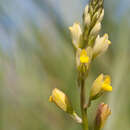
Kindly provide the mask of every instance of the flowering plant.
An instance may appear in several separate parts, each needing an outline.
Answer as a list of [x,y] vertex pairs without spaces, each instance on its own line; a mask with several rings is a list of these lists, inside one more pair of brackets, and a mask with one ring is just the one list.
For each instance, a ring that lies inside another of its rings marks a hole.
[[[101,24],[104,14],[103,4],[103,0],[90,0],[89,4],[86,6],[83,15],[83,24],[82,29],[78,22],[76,22],[70,27],[69,28],[71,35],[72,39],[72,43],[75,49],[75,53],[76,65],[78,73],[78,77],[77,79],[78,85],[80,89],[80,95],[81,117],[79,117],[73,108],[71,103],[67,96],[60,90],[56,88],[52,91],[52,95],[49,97],[50,102],[54,102],[57,106],[67,113],[76,121],[82,125],[82,129],[85,130],[89,130],[88,124],[87,111],[88,109],[91,105],[93,100],[95,100],[101,96],[106,92],[112,91],[111,81],[111,77],[108,75],[100,74],[93,83],[90,92],[88,103],[86,103],[85,96],[85,80],[87,79],[89,72],[91,64],[97,56],[98,56],[104,53],[108,48],[111,43],[111,42],[108,38],[108,34],[104,34],[103,36],[100,36],[99,33],[101,29]],[[97,111],[94,124],[94,130],[101,130],[103,127],[106,120],[111,113],[111,111],[108,105],[103,103],[101,103],[98,108]]]

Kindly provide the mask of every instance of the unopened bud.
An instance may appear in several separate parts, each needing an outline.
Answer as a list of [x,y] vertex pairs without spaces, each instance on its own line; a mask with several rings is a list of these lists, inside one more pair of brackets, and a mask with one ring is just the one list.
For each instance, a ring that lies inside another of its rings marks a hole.
[[94,58],[99,55],[105,52],[108,48],[111,43],[108,39],[108,34],[103,34],[105,35],[101,37],[98,35],[95,41],[95,43],[93,49],[93,58]]
[[72,42],[75,48],[78,48],[81,40],[82,32],[82,31],[79,24],[78,23],[74,23],[73,26],[69,27],[70,33],[71,31],[72,38]]
[[99,21],[98,24],[97,22],[91,31],[90,34],[92,36],[96,36],[99,32],[101,29],[101,23]]
[[87,14],[89,11],[89,5],[86,5],[84,12],[84,14]]
[[89,12],[86,16],[85,14],[85,18],[84,21],[85,25],[89,26],[91,21],[91,18]]
[[50,102],[54,102],[59,108],[66,112],[70,114],[73,114],[73,109],[71,103],[66,95],[60,90],[56,88],[52,91],[52,94],[49,99]]
[[102,10],[102,8],[99,8],[94,14],[92,21],[95,23],[96,22],[100,22],[98,20],[100,17]]
[[82,120],[73,109],[71,103],[66,95],[60,90],[56,88],[52,91],[52,95],[49,97],[49,101],[54,103],[61,109],[69,114],[76,122],[81,124],[82,122]]
[[104,16],[104,9],[102,9],[102,11],[98,20],[98,22],[101,22]]
[[91,21],[91,17],[89,11],[89,6],[88,4],[85,8],[84,15],[84,24],[87,26],[89,26]]
[[108,105],[103,103],[101,103],[98,107],[96,116],[95,121],[95,125],[94,123],[95,127],[94,125],[95,129],[96,130],[101,130],[103,128],[106,121],[108,117],[111,113],[111,111]]

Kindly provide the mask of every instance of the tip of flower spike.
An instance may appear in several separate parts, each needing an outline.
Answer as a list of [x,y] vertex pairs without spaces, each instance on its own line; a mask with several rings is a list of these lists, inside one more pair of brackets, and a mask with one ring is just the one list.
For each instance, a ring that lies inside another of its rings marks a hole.
[[88,58],[87,53],[85,49],[84,48],[81,52],[80,57],[80,62],[83,63],[88,63],[89,61],[89,56]]

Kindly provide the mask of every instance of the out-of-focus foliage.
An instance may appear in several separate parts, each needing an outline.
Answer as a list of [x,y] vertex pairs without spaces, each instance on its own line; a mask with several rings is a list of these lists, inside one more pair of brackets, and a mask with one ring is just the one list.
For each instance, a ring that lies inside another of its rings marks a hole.
[[[1,130],[64,130],[80,130],[80,126],[73,122],[70,118],[54,105],[48,102],[48,98],[53,88],[56,87],[64,91],[70,98],[75,109],[79,112],[79,89],[76,84],[76,70],[74,67],[74,51],[71,42],[68,28],[74,21],[78,21],[82,17],[81,15],[85,6],[88,1],[86,0],[73,0],[69,1],[63,0],[58,1],[56,0],[2,0],[0,3],[0,87],[0,102],[1,106],[0,109],[1,114],[0,127]],[[130,99],[129,95],[130,91],[130,44],[130,22],[129,15],[130,1],[128,0],[120,1],[122,0],[105,0],[104,6],[105,10],[105,18],[103,22],[103,28],[110,36],[112,44],[108,52],[104,55],[99,57],[93,64],[87,84],[86,88],[89,90],[93,80],[102,72],[109,73],[112,77],[113,92],[99,99],[99,100],[108,101],[112,110],[112,114],[104,130],[130,130]],[[89,118],[90,120],[94,119],[95,108],[97,105],[96,103],[92,106],[93,110],[90,113]],[[91,128],[93,124],[91,123]]]

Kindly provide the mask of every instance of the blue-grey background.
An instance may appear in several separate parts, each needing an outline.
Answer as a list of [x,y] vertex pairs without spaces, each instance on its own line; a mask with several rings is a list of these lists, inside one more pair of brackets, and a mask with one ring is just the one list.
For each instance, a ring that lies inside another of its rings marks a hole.
[[[74,53],[68,28],[70,26],[76,21],[82,22],[81,20],[83,11],[88,1],[86,0],[1,0],[0,3],[0,114],[0,130],[80,130],[81,126],[77,124],[66,114],[55,106],[55,105],[48,102],[48,98],[51,93],[52,89],[56,87],[64,91],[68,96],[72,102],[74,108],[80,115],[79,94],[79,89],[76,85],[76,77],[77,75],[75,65]],[[112,110],[112,114],[106,124],[104,130],[130,130],[130,53],[130,0],[105,0],[104,6],[105,10],[105,16],[103,22],[103,26],[102,33],[108,32],[112,44],[108,50],[104,55],[99,57],[93,62],[86,85],[87,96],[92,83],[100,73],[110,74],[112,77],[113,92],[107,93],[102,97],[93,103],[91,108],[89,110],[89,120],[90,128],[92,128],[97,106],[101,101],[109,104]]]

